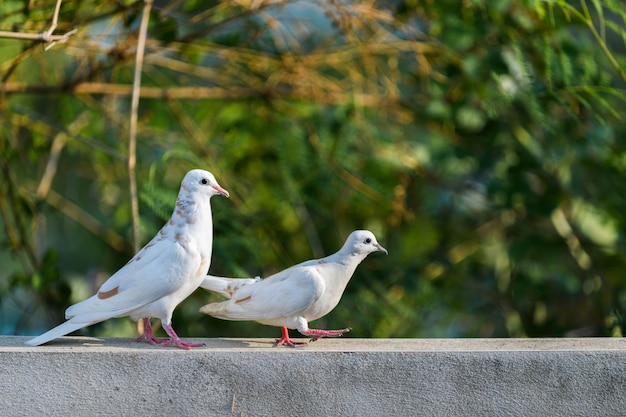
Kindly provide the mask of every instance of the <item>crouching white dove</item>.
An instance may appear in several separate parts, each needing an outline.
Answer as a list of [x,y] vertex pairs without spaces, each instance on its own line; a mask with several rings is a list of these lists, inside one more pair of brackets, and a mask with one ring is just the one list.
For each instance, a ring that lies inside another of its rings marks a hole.
[[[212,251],[212,216],[210,202],[211,196],[219,194],[229,198],[229,193],[219,185],[211,173],[200,169],[188,171],[183,180],[172,216],[155,237],[134,256],[129,262],[103,283],[96,295],[69,307],[65,312],[66,322],[25,343],[34,346],[39,345],[82,328],[111,318],[129,316],[136,321],[143,318],[145,332],[136,340],[166,346],[176,344],[179,348],[188,349],[202,345],[182,341],[175,332],[171,323],[172,314],[175,307],[199,287],[208,272]],[[150,320],[151,316],[160,319],[163,327],[170,338],[156,338],[153,334]]]
[[297,329],[301,334],[312,337],[312,341],[325,337],[340,336],[351,328],[335,330],[309,329],[308,323],[327,314],[337,306],[348,283],[358,265],[372,252],[380,251],[387,254],[387,250],[380,245],[373,234],[366,230],[358,230],[351,233],[342,248],[334,254],[321,259],[311,260],[296,265],[261,280],[250,278],[243,279],[206,276],[201,287],[225,296],[230,300],[207,304],[201,308],[200,312],[225,320],[251,320],[267,325],[280,326],[282,330],[282,337],[276,340],[277,345],[293,346],[304,342],[296,342],[289,338],[288,329]]

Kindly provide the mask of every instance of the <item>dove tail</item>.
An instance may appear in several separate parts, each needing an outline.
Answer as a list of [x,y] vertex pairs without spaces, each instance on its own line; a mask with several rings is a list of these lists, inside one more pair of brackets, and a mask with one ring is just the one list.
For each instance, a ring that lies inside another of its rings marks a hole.
[[205,305],[198,310],[202,313],[209,315],[213,317],[225,320],[231,320],[229,312],[229,307],[231,303],[227,301],[212,303]]
[[205,305],[199,309],[200,312],[222,320],[240,321],[249,320],[255,320],[259,317],[256,317],[245,309],[229,300],[220,302],[216,302]]
[[28,345],[33,346],[37,346],[45,343],[57,338],[68,334],[74,331],[87,326],[90,323],[72,323],[71,321],[67,321],[39,336],[25,342]]
[[248,285],[253,284],[261,280],[259,277],[251,278],[229,278],[207,275],[204,279],[200,287],[219,294],[229,299],[242,287]]

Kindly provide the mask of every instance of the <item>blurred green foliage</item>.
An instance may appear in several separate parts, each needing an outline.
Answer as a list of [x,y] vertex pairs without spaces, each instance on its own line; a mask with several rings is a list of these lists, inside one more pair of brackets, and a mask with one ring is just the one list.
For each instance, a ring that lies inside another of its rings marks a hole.
[[[623,255],[626,235],[626,128],[623,109],[626,101],[626,13],[620,1],[436,1],[397,0],[376,2],[256,1],[219,2],[155,1],[150,18],[140,102],[137,166],[142,244],[151,238],[170,215],[183,173],[194,167],[209,169],[231,194],[231,200],[214,199],[214,249],[211,274],[231,276],[265,276],[296,263],[335,252],[354,228],[369,228],[389,251],[389,257],[372,255],[359,267],[338,308],[313,326],[331,328],[352,327],[351,337],[516,337],[622,335],[626,325],[626,261]],[[0,235],[0,329],[3,334],[36,334],[62,321],[64,308],[87,297],[133,255],[127,166],[130,98],[137,34],[143,1],[64,1],[55,35],[78,29],[68,40],[47,50],[37,42],[0,38],[0,213],[3,225]],[[173,321],[180,336],[276,337],[278,330],[257,324],[220,321],[197,313],[200,306],[218,297],[199,290],[177,308]],[[0,30],[38,34],[49,28],[56,1],[4,0],[0,6]],[[84,329],[84,334],[129,336],[135,328],[122,318]]]

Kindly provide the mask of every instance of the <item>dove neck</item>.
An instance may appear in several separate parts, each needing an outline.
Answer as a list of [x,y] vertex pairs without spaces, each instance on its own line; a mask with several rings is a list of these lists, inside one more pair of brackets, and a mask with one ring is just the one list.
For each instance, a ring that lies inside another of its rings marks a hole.
[[197,232],[203,235],[212,232],[212,215],[210,203],[210,199],[193,199],[187,196],[179,196],[176,202],[176,206],[172,218],[172,222],[179,230],[181,229],[190,234]]
[[356,268],[363,260],[367,255],[364,255],[361,253],[345,250],[347,251],[341,250],[339,253],[342,264],[346,267],[352,270],[352,273]]

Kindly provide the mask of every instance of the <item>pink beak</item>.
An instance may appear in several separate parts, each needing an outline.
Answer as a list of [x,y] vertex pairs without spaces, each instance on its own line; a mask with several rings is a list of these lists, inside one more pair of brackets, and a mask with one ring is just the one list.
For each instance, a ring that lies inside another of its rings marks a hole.
[[228,198],[230,196],[228,191],[227,191],[223,188],[218,185],[214,185],[213,188],[220,194]]

